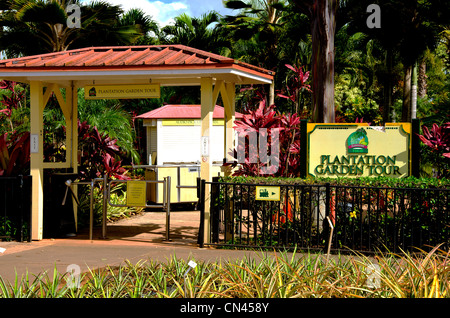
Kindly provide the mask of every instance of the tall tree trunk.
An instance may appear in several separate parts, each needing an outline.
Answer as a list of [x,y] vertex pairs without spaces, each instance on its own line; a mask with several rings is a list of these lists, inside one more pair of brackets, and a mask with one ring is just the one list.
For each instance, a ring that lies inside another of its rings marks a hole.
[[426,63],[425,59],[422,59],[420,62],[418,72],[418,96],[419,98],[423,98],[426,96],[427,92],[427,86],[426,67]]
[[411,85],[412,73],[413,65],[406,65],[405,68],[404,78],[403,93],[402,115],[402,122],[411,122]]
[[390,122],[393,118],[390,113],[392,106],[393,85],[392,84],[392,71],[393,57],[393,53],[391,49],[388,49],[386,53],[386,62],[387,76],[385,77],[384,84],[384,100],[383,119],[385,123]]
[[411,90],[411,117],[410,115],[411,120],[414,119],[416,119],[417,111],[417,63],[414,63],[413,69],[412,71]]
[[311,10],[312,36],[312,75],[313,79],[312,83],[313,97],[313,118],[315,122],[331,123],[335,122],[334,85],[334,40],[336,25],[335,17],[337,8],[337,0],[314,0]]
[[275,102],[274,103],[275,93],[275,83],[273,83],[269,85],[269,105],[273,105]]

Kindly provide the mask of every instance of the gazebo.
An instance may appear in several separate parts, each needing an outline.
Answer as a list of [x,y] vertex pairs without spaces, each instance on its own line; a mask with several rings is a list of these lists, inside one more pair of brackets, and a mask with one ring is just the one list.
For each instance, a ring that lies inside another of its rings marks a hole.
[[[251,84],[273,84],[273,72],[226,57],[181,45],[157,45],[153,46],[129,46],[91,47],[4,60],[0,60],[0,79],[30,84],[30,125],[31,145],[30,164],[32,180],[32,240],[41,240],[43,236],[43,170],[51,168],[71,168],[74,173],[78,173],[78,139],[77,128],[78,114],[77,101],[78,97],[77,90],[82,87],[96,92],[93,88],[109,85],[109,93],[117,87],[127,87],[127,92],[138,91],[132,88],[147,84],[158,90],[160,86],[200,86],[201,94],[201,140],[208,140],[212,125],[214,107],[220,93],[225,110],[224,132],[232,130],[235,114],[235,86]],[[53,92],[56,97],[66,120],[66,157],[64,162],[44,162],[43,149],[43,111]],[[211,180],[211,161],[206,150],[201,162],[201,178],[207,181]],[[227,150],[233,147],[233,134],[229,133],[225,136]],[[205,229],[209,224],[209,204],[205,204]],[[133,95],[119,96],[124,90],[116,89],[119,95],[111,95],[111,98],[133,98]],[[140,93],[139,98],[156,97],[154,89],[148,96]],[[205,235],[205,242],[210,240]],[[224,158],[228,156],[225,151]]]

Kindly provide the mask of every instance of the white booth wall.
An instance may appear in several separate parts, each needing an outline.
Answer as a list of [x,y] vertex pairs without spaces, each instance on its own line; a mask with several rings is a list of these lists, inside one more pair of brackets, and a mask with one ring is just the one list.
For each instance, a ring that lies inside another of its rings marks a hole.
[[[201,130],[200,121],[195,119],[195,125],[187,125],[171,124],[171,122],[182,122],[183,119],[172,120],[162,119],[144,119],[144,124],[147,130],[147,143],[148,165],[160,165],[178,163],[199,163],[201,159]],[[211,145],[210,152],[210,157],[213,163],[222,163],[224,156],[224,134],[223,119],[215,120],[214,121],[209,141]]]

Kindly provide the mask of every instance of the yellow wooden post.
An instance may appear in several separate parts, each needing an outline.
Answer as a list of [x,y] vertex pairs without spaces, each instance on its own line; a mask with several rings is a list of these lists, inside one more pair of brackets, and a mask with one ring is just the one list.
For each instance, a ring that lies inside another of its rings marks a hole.
[[72,167],[73,149],[72,143],[73,141],[73,134],[72,115],[73,117],[72,110],[72,91],[71,87],[66,87],[65,92],[66,90],[65,105],[65,109],[64,113],[66,126],[66,163],[67,161],[69,167]]
[[[226,95],[227,97],[222,99],[227,102],[225,103],[224,101],[225,111],[224,127],[225,137],[224,135],[225,149],[224,158],[229,162],[233,160],[231,153],[234,148],[234,138],[235,140],[234,127],[233,129],[235,118],[235,83],[226,83],[224,92],[222,96]],[[231,169],[225,169],[225,175],[227,176],[231,175]]]
[[[70,166],[74,173],[78,173],[78,92],[77,88],[72,81],[71,83],[71,87],[66,89],[66,92],[71,92],[68,94],[66,93],[66,101],[69,106],[70,110],[70,119],[67,123],[68,127],[70,124],[71,128],[70,142],[71,148],[71,158],[67,158],[70,160]],[[74,216],[76,231],[77,229],[77,214],[78,208],[77,204],[73,202]],[[77,186],[73,190],[76,197],[78,195]]]
[[73,173],[78,173],[78,97],[77,88],[72,81],[71,92],[72,90],[71,97],[71,117],[72,133],[71,137],[72,141],[71,140],[72,149],[71,153],[72,155],[71,162],[71,166],[73,170]]
[[[200,177],[207,182],[212,182],[212,176],[211,171],[212,169],[212,163],[210,155],[210,139],[213,117],[214,104],[213,99],[212,78],[201,78],[201,148],[202,146],[201,153]],[[205,209],[204,230],[204,242],[209,244],[210,240],[209,230],[210,228],[210,187],[207,183],[205,187],[205,204],[204,211]]]
[[[222,98],[224,105],[224,157],[227,162],[233,161],[233,157],[229,154],[233,150],[234,132],[233,126],[235,118],[235,87],[234,83],[225,83],[222,87],[221,92]],[[233,220],[233,200],[228,201],[228,207],[225,207],[225,219],[228,220]],[[233,228],[232,224],[228,221],[226,226],[227,230],[225,234],[225,240],[227,241],[231,239],[232,237]],[[230,176],[232,172],[231,167],[227,166],[228,167],[223,167],[222,171],[224,172],[225,176]]]
[[30,170],[32,178],[32,214],[31,218],[32,228],[32,240],[41,240],[43,237],[43,158],[43,112],[44,108],[43,97],[43,87],[42,82],[32,81],[30,84],[30,131],[32,142],[36,141],[36,146],[33,147],[33,150],[30,154]]

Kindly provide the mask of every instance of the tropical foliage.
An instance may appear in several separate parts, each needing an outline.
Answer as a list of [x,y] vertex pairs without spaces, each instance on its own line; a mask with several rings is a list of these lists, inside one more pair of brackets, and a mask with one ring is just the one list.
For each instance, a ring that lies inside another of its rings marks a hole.
[[30,151],[30,136],[29,132],[23,132],[18,134],[16,133],[8,134],[7,132],[0,136],[0,177],[3,176],[7,177],[10,176],[16,176],[20,174],[26,174],[29,170],[29,163],[30,159],[29,155]]
[[[274,176],[295,177],[299,175],[301,162],[299,154],[300,148],[300,118],[307,118],[307,110],[299,111],[300,94],[304,91],[310,91],[310,86],[307,82],[310,72],[303,73],[303,68],[286,64],[291,73],[285,87],[277,96],[290,101],[294,105],[295,113],[285,113],[277,112],[275,104],[268,105],[262,93],[256,89],[258,106],[255,110],[247,108],[243,119],[235,122],[235,128],[240,139],[233,154],[236,160],[231,166],[238,167],[233,175],[240,176],[252,176],[267,175]],[[270,161],[264,160],[267,156],[264,152],[270,150]],[[252,133],[255,133],[255,139],[252,140]],[[262,146],[262,142],[266,143],[267,147]]]
[[220,22],[220,17],[218,13],[212,11],[197,18],[186,14],[182,14],[174,18],[174,24],[166,25],[160,30],[159,39],[162,44],[183,44],[190,47],[199,48],[206,51],[222,55],[228,55],[230,51],[230,43],[223,30],[213,25]]
[[3,107],[0,111],[0,176],[11,176],[28,173],[29,169],[30,133],[21,127],[25,118],[16,115],[24,108],[24,102],[25,90],[15,82],[9,81],[0,81],[0,88],[3,93],[0,103]]
[[0,16],[0,25],[4,28],[0,40],[0,49],[7,51],[8,56],[30,55],[48,52],[64,51],[70,48],[76,48],[89,46],[131,44],[141,38],[144,32],[149,30],[145,28],[141,29],[141,25],[130,22],[130,15],[134,14],[136,19],[141,18],[134,13],[128,13],[124,15],[120,6],[114,5],[101,1],[95,1],[88,3],[75,2],[80,6],[81,18],[81,28],[69,28],[66,22],[68,18],[66,7],[70,2],[65,0],[49,1],[32,0],[32,1],[15,0],[1,2],[3,11]]
[[423,130],[424,134],[419,136],[422,141],[428,146],[438,153],[438,154],[444,156],[442,157],[450,158],[450,122],[449,122],[441,126],[436,125],[438,124],[433,124],[431,131],[425,126],[423,126]]
[[430,155],[433,165],[436,169],[433,174],[439,178],[446,178],[450,177],[450,122],[448,122],[440,126],[435,123],[433,124],[431,129],[424,125],[422,128],[423,132],[423,135],[419,135],[419,137],[424,144],[429,148],[431,153]]
[[82,179],[87,180],[91,180],[95,178],[100,178],[107,174],[111,177],[121,179],[128,179],[125,175],[126,171],[122,166],[121,151],[117,144],[117,140],[110,137],[107,134],[99,132],[96,126],[92,126],[84,122],[79,121],[78,124],[79,144],[79,148],[81,151],[81,158],[79,174]]
[[[257,252],[256,258],[249,256],[223,262],[206,262],[196,258],[182,259],[174,255],[168,256],[167,261],[143,260],[137,262],[127,261],[119,266],[96,269],[90,268],[85,272],[78,275],[58,272],[56,268],[52,273],[29,273],[12,281],[0,277],[0,298],[226,298],[228,303],[233,304],[232,298],[239,299],[242,309],[242,298],[420,298],[449,298],[450,292],[448,260],[449,254],[437,246],[428,252],[421,250],[416,253],[378,253],[374,259],[363,255],[341,255],[328,259],[325,255],[294,252],[290,253],[284,252],[273,254]],[[194,269],[189,270],[191,261],[197,264]],[[179,306],[173,312],[181,312]]]
[[[250,175],[257,176],[261,175],[286,176],[298,176],[300,167],[299,152],[300,119],[297,114],[289,115],[277,113],[274,105],[267,107],[263,99],[255,111],[250,110],[241,121],[236,122],[236,130],[240,139],[245,142],[240,141],[233,154],[237,160],[230,166],[239,166],[234,175]],[[268,151],[272,149],[270,156],[270,162],[263,160],[264,153]],[[263,139],[267,143],[267,147],[262,146]],[[245,154],[244,162],[239,158]],[[251,137],[253,132],[255,137],[253,140]],[[272,151],[276,148],[280,151]]]
[[[383,23],[381,29],[369,28],[367,24],[369,0],[329,1],[333,9],[328,11],[315,0],[252,0],[224,1],[225,6],[234,10],[232,15],[222,16],[216,12],[208,12],[198,18],[183,14],[174,18],[174,23],[162,27],[139,8],[125,11],[120,7],[103,1],[77,2],[81,9],[81,28],[68,28],[66,24],[68,14],[65,10],[68,1],[13,1],[1,1],[0,25],[4,27],[0,35],[0,48],[7,57],[11,57],[57,51],[96,45],[128,45],[177,43],[228,56],[275,71],[275,86],[238,87],[236,93],[236,111],[257,111],[261,99],[269,109],[275,103],[277,115],[319,121],[333,117],[335,122],[353,122],[362,120],[377,125],[393,121],[410,120],[413,110],[429,130],[435,122],[439,125],[448,122],[450,103],[449,49],[450,45],[448,16],[450,12],[450,5],[444,1],[410,1],[407,5],[402,1],[377,1],[383,12]],[[201,100],[198,91],[187,88],[162,87],[162,99],[147,101],[105,101],[89,102],[79,99],[79,119],[97,128],[100,134],[106,133],[121,149],[123,163],[139,163],[143,146],[141,138],[145,133],[140,123],[133,120],[134,115],[153,109],[164,103],[197,103]],[[27,131],[29,126],[28,87],[22,84],[2,82],[0,120],[0,134]],[[46,123],[46,161],[64,154],[64,119],[57,106],[52,108],[51,101],[44,112]],[[423,164],[436,165],[430,147],[423,144]],[[414,111],[412,89],[417,85],[417,103]],[[323,55],[333,45],[334,56]],[[290,161],[297,155],[288,151]]]
[[24,116],[28,110],[26,103],[26,90],[23,85],[12,81],[4,81],[0,81],[0,91],[1,97],[0,104],[2,108],[0,111],[0,133],[12,132],[17,130],[24,131],[23,124],[27,122],[27,116]]

